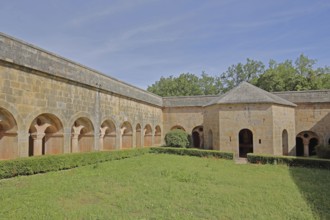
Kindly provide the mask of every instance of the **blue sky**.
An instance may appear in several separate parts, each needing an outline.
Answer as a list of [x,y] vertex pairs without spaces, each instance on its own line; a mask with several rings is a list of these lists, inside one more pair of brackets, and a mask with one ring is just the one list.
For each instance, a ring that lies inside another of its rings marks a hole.
[[204,71],[211,75],[217,75],[225,71],[230,65],[245,61],[249,58],[263,61],[266,65],[271,58],[279,62],[289,59],[295,59],[302,53],[313,59],[317,59],[317,66],[330,66],[330,1],[326,0],[192,0],[121,0],[117,1],[109,0],[95,0],[91,1],[73,0],[12,0],[8,1],[2,0],[0,10],[0,31],[33,44],[111,76],[144,89],[162,76],[166,77],[172,75],[176,76],[184,72],[199,74]]

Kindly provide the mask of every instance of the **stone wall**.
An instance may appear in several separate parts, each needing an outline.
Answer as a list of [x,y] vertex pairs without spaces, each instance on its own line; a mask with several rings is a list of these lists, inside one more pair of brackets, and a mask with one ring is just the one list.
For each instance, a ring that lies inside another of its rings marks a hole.
[[[112,134],[115,138],[115,148],[119,149],[123,145],[122,140],[126,140],[125,126],[124,122],[134,128],[129,135],[131,143],[131,147],[135,147],[137,138],[135,128],[138,123],[143,127],[148,124],[151,128],[152,138],[155,131],[155,127],[158,126],[162,129],[162,110],[159,106],[91,87],[86,86],[77,82],[73,83],[70,81],[60,80],[56,77],[18,66],[11,63],[0,62],[0,111],[7,112],[14,118],[16,128],[13,135],[9,135],[10,131],[2,126],[1,130],[7,134],[6,138],[2,138],[0,145],[0,152],[2,151],[3,159],[10,159],[18,156],[23,157],[30,155],[51,154],[85,151],[100,150],[100,137],[102,133],[100,129],[105,121],[109,121],[113,123],[115,130]],[[8,142],[7,136],[15,136],[11,141],[14,149],[9,152],[5,153],[6,150],[1,150]],[[3,113],[2,124],[9,120]],[[144,140],[145,132],[140,132],[141,140]],[[74,140],[75,132],[77,132],[77,140]],[[72,146],[77,142],[77,150]],[[80,130],[74,130],[75,125],[77,129],[81,126]],[[148,143],[154,140],[149,138]],[[32,144],[34,149],[30,149]],[[40,149],[35,148],[40,145]]]
[[318,137],[320,144],[329,144],[330,134],[330,103],[299,103],[295,110],[296,135],[304,131],[311,131],[316,133]]
[[258,153],[273,154],[273,127],[272,108],[270,104],[229,104],[227,105],[221,105],[219,109],[220,129],[220,149],[225,151],[229,151],[236,152],[238,156],[239,148],[239,132],[243,129],[247,129],[251,131],[253,135],[253,152]]
[[273,105],[272,107],[273,121],[273,151],[275,155],[289,155],[296,156],[295,147],[295,108],[291,107],[277,105]]
[[173,128],[176,127],[182,127],[186,132],[191,133],[192,131],[195,127],[203,124],[203,108],[201,107],[181,107],[171,108],[165,107],[163,110],[163,129],[165,134]]

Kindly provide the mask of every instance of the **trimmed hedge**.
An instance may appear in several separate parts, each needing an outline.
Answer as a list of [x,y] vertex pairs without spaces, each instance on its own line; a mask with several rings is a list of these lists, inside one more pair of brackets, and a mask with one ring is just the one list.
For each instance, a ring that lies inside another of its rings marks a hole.
[[142,155],[148,153],[149,149],[146,148],[144,149],[119,150],[113,151],[101,152],[79,153],[66,154],[56,155],[50,155],[34,157],[16,159],[14,160],[0,161],[0,179],[9,178],[21,175],[30,175],[47,172],[54,171],[64,170],[87,165],[96,164],[102,162],[114,160],[118,160]]
[[318,157],[323,158],[330,159],[330,145],[327,146],[323,145],[318,145],[317,147],[316,145],[315,151],[316,149],[316,153]]
[[185,148],[190,146],[190,139],[189,134],[184,131],[179,129],[175,129],[170,131],[165,135],[165,138],[166,146],[170,147]]
[[201,157],[210,157],[221,158],[231,160],[233,160],[234,156],[235,155],[231,152],[224,152],[212,150],[191,149],[183,148],[160,147],[159,147],[151,147],[150,149],[150,153],[162,153],[166,154],[185,155]]
[[311,158],[300,157],[286,156],[281,156],[265,155],[261,155],[249,153],[247,155],[247,159],[249,163],[266,164],[285,164],[283,165],[302,167],[313,168],[330,169],[330,160],[325,159]]

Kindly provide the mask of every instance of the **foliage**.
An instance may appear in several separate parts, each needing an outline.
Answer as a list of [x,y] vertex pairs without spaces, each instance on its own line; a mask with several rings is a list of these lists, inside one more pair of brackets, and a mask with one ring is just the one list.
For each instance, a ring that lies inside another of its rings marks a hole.
[[122,150],[103,152],[79,153],[70,154],[54,155],[41,156],[4,161],[0,161],[0,179],[13,177],[23,175],[29,175],[46,172],[63,170],[92,164],[96,164],[101,162],[113,160],[117,160],[136,156],[141,155],[149,151],[146,149],[135,149],[131,150]]
[[300,167],[317,168],[326,169],[330,170],[330,160],[321,159],[313,158],[296,157],[290,156],[281,156],[267,155],[263,155],[248,153],[247,155],[247,159],[249,163],[266,164],[284,164],[290,166]]
[[165,140],[166,146],[170,147],[174,147],[183,148],[189,147],[190,143],[189,136],[185,131],[179,129],[175,129],[173,130],[168,132],[165,136]]
[[190,73],[182,73],[177,77],[171,76],[167,78],[161,77],[160,81],[157,81],[152,85],[147,88],[148,91],[164,97],[167,96],[185,96],[204,95],[219,94],[222,90],[222,85],[219,79],[214,77],[210,76],[203,71],[201,78],[195,75]]
[[153,147],[151,148],[150,149],[150,153],[163,153],[167,154],[184,155],[202,157],[210,157],[227,159],[232,160],[233,158],[233,153],[231,152],[223,152],[211,150],[192,149],[178,148],[172,148],[168,147],[164,148],[158,147]]
[[316,149],[316,153],[318,157],[323,158],[330,159],[330,145],[327,146],[323,145],[318,145],[317,147],[316,145],[315,151]]
[[198,219],[330,219],[330,191],[329,186],[330,174],[328,170],[313,169],[278,166],[237,165],[233,161],[164,154],[146,154],[141,156],[123,160],[116,160],[99,164],[95,169],[94,165],[58,172],[51,172],[46,174],[20,177],[0,181],[0,219],[187,219],[191,220]]
[[223,91],[224,92],[228,91],[240,84],[240,83],[245,81],[251,83],[255,82],[259,75],[263,74],[265,70],[264,69],[264,64],[260,61],[253,60],[248,58],[246,64],[239,63],[235,65],[231,65],[227,70],[226,72],[222,73],[220,77],[225,88]]
[[240,63],[232,65],[224,72],[216,76],[209,75],[204,72],[199,76],[189,73],[183,73],[178,77],[171,76],[167,78],[161,77],[161,79],[151,86],[149,86],[147,90],[161,96],[179,96],[202,95],[214,95],[228,91],[242,82],[245,81],[249,82],[269,92],[284,91],[316,90],[323,89],[330,89],[330,67],[327,66],[323,67],[315,68],[316,63],[316,59],[311,59],[302,54],[293,62],[292,60],[285,60],[284,62],[278,63],[274,60],[270,60],[267,69],[262,62],[248,58],[245,63]]

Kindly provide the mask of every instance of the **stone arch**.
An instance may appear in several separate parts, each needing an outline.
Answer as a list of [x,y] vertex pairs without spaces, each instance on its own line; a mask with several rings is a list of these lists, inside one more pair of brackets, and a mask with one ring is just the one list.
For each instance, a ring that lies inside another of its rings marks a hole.
[[282,132],[282,154],[286,156],[287,156],[289,152],[288,151],[288,133],[286,129],[285,128]]
[[312,131],[301,131],[296,137],[296,155],[299,156],[309,156],[314,155],[316,154],[315,149],[315,148],[320,142],[319,136],[314,132]]
[[31,122],[29,130],[30,135],[29,140],[29,156],[33,156],[53,154],[62,154],[64,145],[63,125],[60,119],[56,115],[49,113],[44,113],[39,115]]
[[155,132],[154,139],[155,145],[157,146],[161,145],[161,129],[159,125],[158,124],[155,128]]
[[5,159],[12,159],[17,158],[19,153],[18,148],[18,137],[17,132],[18,128],[17,127],[17,123],[14,117],[9,111],[5,109],[0,107],[0,160]]
[[115,123],[111,120],[109,120],[109,119],[102,122],[100,129],[100,149],[103,150],[112,150],[116,149],[116,140],[117,136],[116,127]]
[[148,123],[144,128],[144,146],[152,146],[152,128]]
[[208,147],[209,149],[213,149],[213,133],[211,129],[208,131]]
[[94,148],[94,127],[92,122],[89,118],[85,117],[79,117],[79,118],[75,120],[71,128],[72,135],[71,144],[71,150],[73,153],[80,152],[89,152],[93,150]]
[[28,129],[25,129],[23,121],[21,116],[18,112],[16,108],[11,104],[0,100],[0,108],[5,110],[10,113],[15,120],[16,122],[17,131],[23,130],[25,131]]
[[177,125],[173,126],[170,130],[174,130],[177,129],[181,130],[186,131],[183,126],[179,125]]
[[193,128],[192,133],[192,143],[193,147],[198,148],[203,148],[204,144],[204,139],[203,126],[201,125],[199,126],[195,126],[197,127]]
[[253,134],[251,130],[245,128],[245,129],[240,130],[239,135],[239,157],[247,157],[247,153],[253,153]]
[[142,147],[141,138],[141,125],[138,123],[136,126],[136,146],[137,148]]
[[124,149],[132,148],[133,146],[133,132],[132,127],[130,122],[126,121],[121,125],[121,148]]

